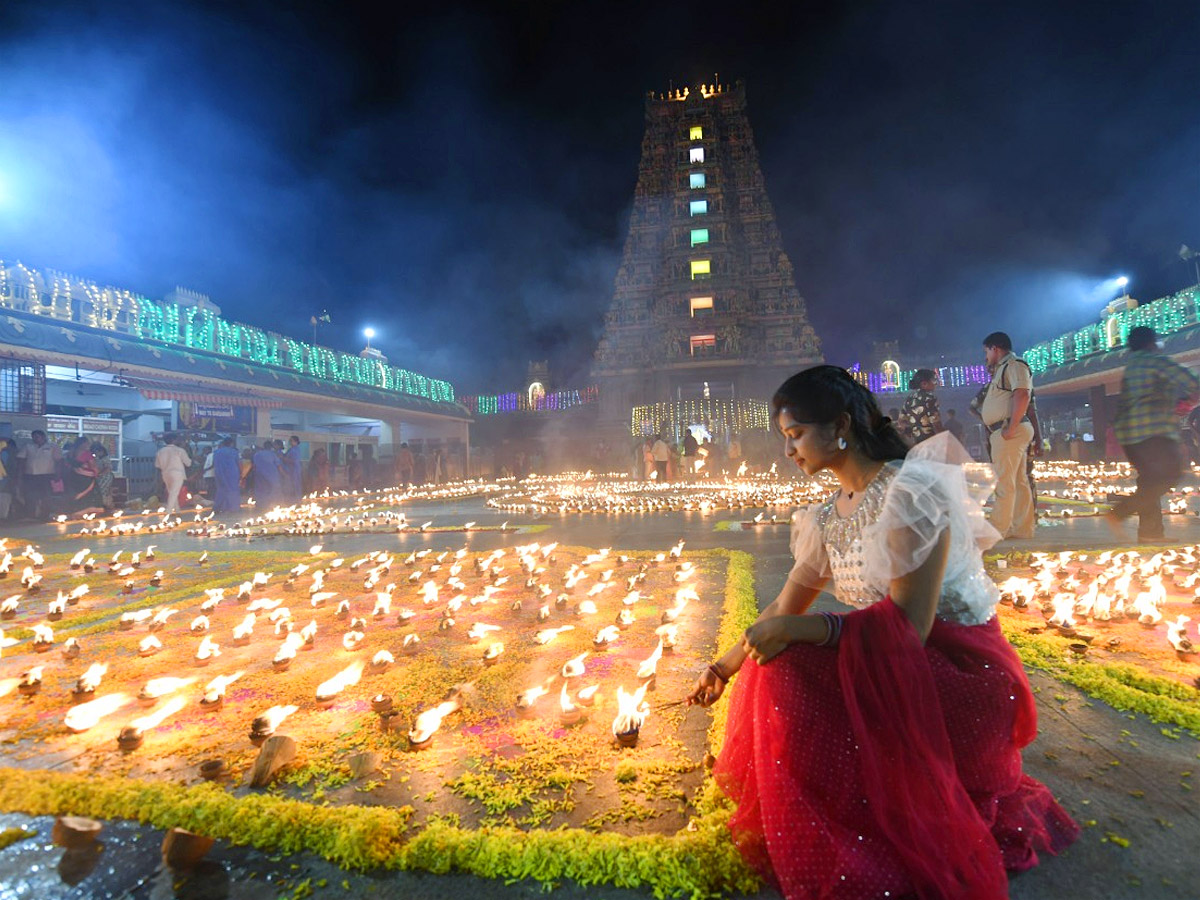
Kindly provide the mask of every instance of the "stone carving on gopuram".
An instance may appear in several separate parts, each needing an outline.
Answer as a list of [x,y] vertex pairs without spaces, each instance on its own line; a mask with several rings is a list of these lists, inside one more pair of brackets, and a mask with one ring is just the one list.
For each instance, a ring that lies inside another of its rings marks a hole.
[[691,418],[704,417],[714,434],[746,427],[743,415],[730,411],[743,402],[765,403],[787,375],[822,361],[821,343],[807,317],[805,304],[796,287],[792,266],[783,250],[746,111],[744,85],[711,84],[648,95],[645,105],[645,131],[634,204],[611,305],[591,369],[601,395],[601,427],[638,434],[661,427],[678,432]]

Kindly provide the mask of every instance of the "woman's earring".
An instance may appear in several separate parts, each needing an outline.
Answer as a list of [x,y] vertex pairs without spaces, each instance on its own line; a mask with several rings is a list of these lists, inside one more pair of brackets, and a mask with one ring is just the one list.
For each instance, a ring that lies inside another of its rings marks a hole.
[[837,446],[839,450],[847,450],[848,444],[844,437],[839,436],[837,440]]

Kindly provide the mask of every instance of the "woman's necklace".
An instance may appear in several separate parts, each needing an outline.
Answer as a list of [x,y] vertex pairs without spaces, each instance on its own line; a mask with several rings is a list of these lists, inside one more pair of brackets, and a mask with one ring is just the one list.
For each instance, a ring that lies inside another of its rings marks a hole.
[[852,501],[857,493],[859,493],[871,485],[883,467],[881,464],[880,467],[873,473],[871,477],[860,491],[856,491],[852,490],[847,492],[846,496],[848,500]]

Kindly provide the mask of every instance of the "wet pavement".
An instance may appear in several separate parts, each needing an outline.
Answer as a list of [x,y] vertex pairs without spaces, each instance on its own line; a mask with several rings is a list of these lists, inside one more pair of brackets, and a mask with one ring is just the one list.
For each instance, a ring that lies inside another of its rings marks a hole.
[[[1200,846],[1200,806],[1191,790],[1193,770],[1200,769],[1200,743],[1190,736],[1173,737],[1144,717],[1120,712],[1040,673],[1032,673],[1039,706],[1040,736],[1025,754],[1027,772],[1048,784],[1073,816],[1085,825],[1082,838],[1062,856],[1012,880],[1011,896],[1020,900],[1057,897],[1200,898],[1200,869],[1195,862],[1195,848]],[[0,850],[0,900],[23,898],[299,898],[307,896],[420,897],[472,896],[478,899],[544,895],[535,881],[511,884],[464,875],[384,872],[366,874],[347,872],[309,854],[278,856],[217,843],[197,869],[180,874],[162,866],[162,832],[126,821],[105,822],[98,851],[66,851],[50,841],[52,818],[0,814],[0,828],[29,827],[36,835]],[[339,535],[332,543],[348,555],[374,549],[402,550],[468,547],[481,550],[538,540],[617,549],[666,549],[682,537],[691,549],[726,547],[754,555],[760,607],[772,600],[790,565],[786,524],[737,527],[749,514],[677,512],[522,517],[488,510],[480,499],[448,503],[422,503],[406,507],[410,520],[453,526],[474,520],[480,527],[508,521],[521,531]],[[1043,523],[1033,541],[1004,542],[999,550],[1094,548],[1118,546],[1099,518],[1077,518]],[[305,536],[206,541],[179,532],[154,536],[163,557],[173,550],[230,549],[306,549],[313,541]],[[78,541],[55,543],[64,526],[34,525],[10,529],[11,541],[32,541],[47,549],[80,549]],[[647,898],[651,892],[563,884],[554,895],[565,898]],[[1171,515],[1167,534],[1181,542],[1200,543],[1200,518]],[[127,538],[87,538],[96,557],[130,544]],[[550,526],[532,536],[527,526]]]

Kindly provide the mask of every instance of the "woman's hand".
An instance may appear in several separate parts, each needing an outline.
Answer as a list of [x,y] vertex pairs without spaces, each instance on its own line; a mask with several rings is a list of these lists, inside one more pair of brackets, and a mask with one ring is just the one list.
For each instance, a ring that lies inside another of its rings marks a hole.
[[686,699],[688,705],[699,705],[706,708],[712,705],[723,694],[726,684],[710,669],[706,669],[699,677],[693,690]]
[[743,646],[748,656],[760,664],[768,662],[797,640],[792,627],[795,617],[783,615],[761,620],[750,626],[743,635]]

